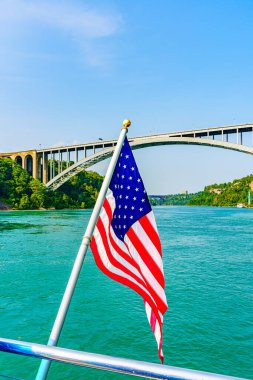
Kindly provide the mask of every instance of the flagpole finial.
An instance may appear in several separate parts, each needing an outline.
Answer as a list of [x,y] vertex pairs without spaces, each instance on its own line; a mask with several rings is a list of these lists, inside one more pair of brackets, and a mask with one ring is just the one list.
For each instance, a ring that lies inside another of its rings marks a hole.
[[130,127],[131,123],[132,122],[128,119],[125,119],[123,122],[123,129],[126,129]]

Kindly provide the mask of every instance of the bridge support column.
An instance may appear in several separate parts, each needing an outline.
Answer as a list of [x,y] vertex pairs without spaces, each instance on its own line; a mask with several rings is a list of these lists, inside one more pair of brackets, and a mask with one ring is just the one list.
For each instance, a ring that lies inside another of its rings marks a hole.
[[60,149],[58,152],[58,175],[60,172]]
[[70,153],[68,149],[67,150],[67,169],[69,167],[70,163]]
[[53,153],[53,176],[52,179],[55,175],[55,153]]
[[40,179],[41,182],[43,182],[43,157],[41,153],[38,153],[37,155],[36,166],[37,176],[36,178]]
[[26,169],[26,161],[25,163],[26,159],[25,161],[26,154],[22,153],[21,158],[22,156],[22,167],[25,171]]
[[43,175],[43,183],[46,184],[48,180],[48,159],[47,155],[43,152],[43,158],[42,163],[43,171],[42,169]]
[[35,179],[39,178],[37,176],[38,168],[37,161],[37,157],[36,153],[33,157],[32,173],[33,178]]
[[62,153],[61,151],[60,158],[60,172],[64,171],[63,170],[62,161]]

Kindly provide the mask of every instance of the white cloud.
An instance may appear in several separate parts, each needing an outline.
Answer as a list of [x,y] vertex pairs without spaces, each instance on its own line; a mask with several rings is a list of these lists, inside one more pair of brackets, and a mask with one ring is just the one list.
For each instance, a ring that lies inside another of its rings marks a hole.
[[59,29],[64,30],[72,34],[82,36],[86,38],[94,38],[110,36],[117,32],[121,23],[121,17],[117,14],[112,14],[90,9],[83,4],[72,2],[71,4],[64,2],[59,3],[54,1],[49,2],[41,1],[39,2],[19,0],[1,0],[0,5],[0,20],[5,22],[12,21],[37,21],[45,25],[46,24]]
[[[34,29],[39,27],[48,28],[54,33],[64,33],[65,37],[71,39],[82,53],[87,64],[97,66],[97,55],[101,60],[101,53],[97,53],[97,43],[118,33],[122,24],[122,19],[118,12],[99,10],[89,7],[84,2],[48,1],[2,0],[0,0],[0,44],[8,50],[8,43],[13,51],[13,45],[18,46],[17,41],[23,38],[29,39],[29,35],[32,35]],[[103,60],[107,60],[106,53]]]

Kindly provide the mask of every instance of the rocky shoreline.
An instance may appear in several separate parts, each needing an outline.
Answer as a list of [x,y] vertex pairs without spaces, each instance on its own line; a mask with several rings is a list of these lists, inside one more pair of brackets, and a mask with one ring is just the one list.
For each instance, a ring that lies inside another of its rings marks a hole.
[[8,205],[0,201],[0,210],[11,210],[11,207]]

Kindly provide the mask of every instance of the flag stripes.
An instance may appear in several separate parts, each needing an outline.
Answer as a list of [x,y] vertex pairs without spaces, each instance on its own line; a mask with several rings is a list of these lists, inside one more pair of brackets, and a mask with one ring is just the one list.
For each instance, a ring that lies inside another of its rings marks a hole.
[[131,288],[142,296],[144,303],[149,323],[157,341],[158,347],[158,354],[163,363],[162,342],[162,333],[163,315],[167,308],[166,298],[164,291],[164,282],[161,257],[161,247],[159,237],[157,233],[155,221],[152,211],[142,217],[133,224],[124,235],[124,241],[120,240],[116,235],[112,226],[112,220],[116,204],[114,196],[111,190],[109,190],[99,217],[93,236],[91,243],[91,248],[96,262],[99,268],[107,275],[113,279]]

